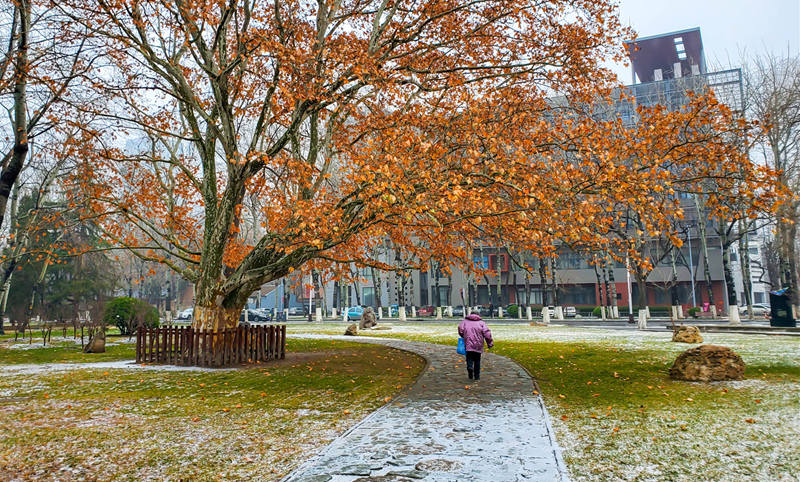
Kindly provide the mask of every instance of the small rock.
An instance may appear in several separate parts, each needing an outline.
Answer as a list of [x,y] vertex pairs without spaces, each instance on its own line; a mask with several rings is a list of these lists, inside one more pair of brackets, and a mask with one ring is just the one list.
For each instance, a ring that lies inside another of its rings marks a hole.
[[352,324],[347,327],[345,332],[344,335],[351,336],[356,336],[358,333],[358,328],[356,324]]
[[702,343],[703,339],[698,328],[694,326],[689,326],[683,325],[676,328],[673,333],[672,341],[674,342],[691,343],[689,344],[698,343]]
[[340,475],[363,476],[369,476],[371,472],[371,467],[368,465],[359,464],[361,465],[352,465],[343,467],[336,472]]
[[424,479],[428,474],[427,472],[419,470],[402,470],[400,471],[392,471],[387,473],[388,476],[399,477],[405,477],[413,479]]
[[702,345],[695,348],[690,349],[679,355],[670,370],[670,377],[678,380],[697,381],[740,380],[744,378],[745,364],[739,355],[729,348],[715,345]]
[[454,471],[461,468],[462,466],[461,462],[444,459],[431,459],[422,461],[416,464],[415,469],[422,471],[436,471],[445,472]]

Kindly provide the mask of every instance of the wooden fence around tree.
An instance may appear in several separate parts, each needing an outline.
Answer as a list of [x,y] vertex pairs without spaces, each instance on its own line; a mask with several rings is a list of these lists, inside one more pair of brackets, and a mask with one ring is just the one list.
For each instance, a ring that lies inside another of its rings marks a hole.
[[242,326],[221,331],[197,330],[191,327],[160,327],[154,328],[138,327],[136,337],[136,363],[153,363],[210,367],[219,367],[248,362],[259,362],[285,358],[286,325],[258,325],[256,326]]

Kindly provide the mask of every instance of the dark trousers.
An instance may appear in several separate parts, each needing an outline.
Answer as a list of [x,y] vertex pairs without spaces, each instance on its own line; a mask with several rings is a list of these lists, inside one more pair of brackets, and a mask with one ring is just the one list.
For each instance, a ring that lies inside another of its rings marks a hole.
[[467,372],[471,375],[471,379],[474,375],[474,379],[478,380],[480,377],[480,367],[481,353],[479,352],[467,351],[466,354]]

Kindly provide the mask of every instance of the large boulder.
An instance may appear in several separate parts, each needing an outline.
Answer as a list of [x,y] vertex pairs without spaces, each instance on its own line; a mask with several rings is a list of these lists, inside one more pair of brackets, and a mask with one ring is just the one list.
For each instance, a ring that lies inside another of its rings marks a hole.
[[358,329],[357,325],[355,323],[351,324],[347,327],[345,332],[344,335],[351,336],[356,336],[358,333]]
[[701,345],[701,346],[690,349],[679,355],[670,370],[670,377],[679,380],[707,382],[725,380],[740,380],[744,378],[745,364],[739,355],[729,348],[721,346],[709,345]]
[[367,307],[364,311],[361,318],[359,325],[359,329],[367,329],[375,327],[377,324],[377,318],[374,311],[371,307]]
[[84,353],[105,353],[105,345],[106,339],[104,330],[98,329],[84,348]]
[[703,339],[698,328],[694,326],[689,326],[681,325],[683,326],[676,327],[673,333],[672,341],[675,342],[688,343],[692,344],[697,343],[702,343]]

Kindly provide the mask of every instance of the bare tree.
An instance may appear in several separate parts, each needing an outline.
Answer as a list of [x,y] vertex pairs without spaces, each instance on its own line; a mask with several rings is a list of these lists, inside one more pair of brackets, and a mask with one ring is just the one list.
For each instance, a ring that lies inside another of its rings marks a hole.
[[748,114],[762,124],[764,130],[759,147],[762,155],[778,172],[778,181],[788,192],[793,193],[790,199],[779,208],[775,221],[776,244],[778,259],[777,281],[783,287],[788,287],[793,305],[800,305],[800,292],[798,288],[797,223],[800,218],[800,198],[797,194],[800,190],[800,60],[797,55],[784,56],[768,53],[749,58],[745,81],[745,85]]

